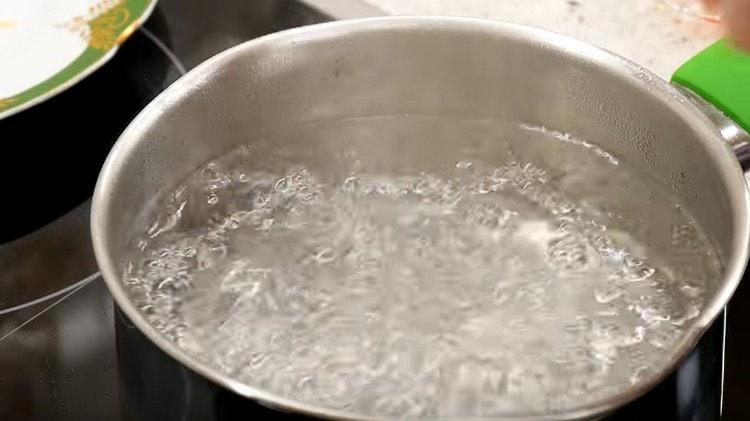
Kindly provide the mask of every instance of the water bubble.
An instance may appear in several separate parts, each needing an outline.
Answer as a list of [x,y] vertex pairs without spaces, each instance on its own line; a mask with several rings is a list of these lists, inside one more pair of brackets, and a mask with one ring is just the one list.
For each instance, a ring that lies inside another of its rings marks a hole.
[[484,195],[490,193],[493,185],[489,184],[486,180],[482,179],[476,182],[469,186],[469,193],[477,195]]
[[336,254],[334,250],[330,248],[326,247],[314,254],[314,259],[317,264],[327,264],[333,262],[336,258]]
[[697,305],[693,305],[686,310],[682,316],[675,318],[671,320],[671,324],[675,326],[683,326],[687,322],[694,319],[700,315],[700,310]]
[[276,182],[274,186],[274,190],[281,193],[285,193],[289,192],[291,187],[291,183],[290,180],[285,177],[281,178]]
[[271,229],[276,219],[272,218],[264,218],[261,222],[257,229],[263,231],[267,231]]
[[588,256],[586,244],[582,239],[568,233],[561,238],[550,241],[547,248],[547,255],[551,264],[564,270],[570,270],[572,271],[584,269],[588,263]]
[[473,167],[473,162],[469,161],[458,161],[455,166],[456,166],[457,169],[462,170],[466,170],[471,169],[472,165]]
[[596,301],[603,304],[609,303],[614,300],[618,298],[624,294],[625,290],[618,287],[614,286],[606,289],[596,290],[594,294]]
[[636,268],[643,265],[643,261],[637,258],[636,258],[629,254],[625,254],[623,261],[628,268]]
[[647,377],[647,376],[651,371],[649,367],[645,366],[641,366],[633,370],[633,374],[629,377],[629,381],[632,386],[638,383],[643,379]]
[[268,355],[261,352],[256,352],[251,355],[250,358],[249,366],[251,369],[258,370],[268,361],[269,357]]
[[640,267],[635,271],[635,275],[631,278],[631,281],[640,281],[649,278],[655,274],[656,270],[655,268],[649,267]]
[[147,234],[149,238],[154,238],[175,228],[181,219],[187,202],[183,201],[176,209],[171,209],[165,212],[159,213],[155,220],[147,230]]
[[690,281],[683,281],[683,283],[680,287],[680,290],[686,295],[692,298],[697,298],[703,294],[703,288],[698,284],[694,282]]
[[352,176],[345,179],[342,185],[344,191],[352,194],[356,194],[360,191],[361,187],[361,182],[359,178],[355,176]]

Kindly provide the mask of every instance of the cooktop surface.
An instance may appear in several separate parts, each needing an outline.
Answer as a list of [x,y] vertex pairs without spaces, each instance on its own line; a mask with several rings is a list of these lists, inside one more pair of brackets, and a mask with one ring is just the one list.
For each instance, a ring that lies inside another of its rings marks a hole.
[[[216,53],[247,40],[279,30],[336,19],[377,14],[377,10],[356,1],[310,0],[229,0],[221,2],[206,0],[160,0],[152,17],[124,45],[109,63],[73,88],[36,107],[0,121],[3,149],[0,176],[4,182],[6,222],[0,226],[0,418],[18,420],[228,419],[281,415],[222,391],[177,364],[148,342],[116,309],[98,273],[90,245],[88,223],[89,201],[101,165],[118,135],[142,107],[185,72]],[[750,415],[750,405],[744,401],[744,392],[750,389],[750,368],[743,365],[742,358],[750,352],[750,342],[743,336],[750,317],[750,288],[743,283],[726,312],[714,324],[679,370],[647,395],[612,415],[609,419],[718,420],[723,409],[724,419],[744,419]]]

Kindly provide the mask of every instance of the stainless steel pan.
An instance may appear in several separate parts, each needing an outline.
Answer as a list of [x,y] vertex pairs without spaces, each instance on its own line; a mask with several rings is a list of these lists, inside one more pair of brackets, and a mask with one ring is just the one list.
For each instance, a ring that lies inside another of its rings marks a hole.
[[[748,193],[742,169],[731,149],[745,150],[746,133],[716,109],[625,59],[572,39],[531,28],[472,19],[429,17],[399,17],[337,22],[286,31],[251,41],[215,56],[178,81],[145,108],[118,140],[101,173],[92,203],[92,236],[98,263],[115,300],[134,324],[165,352],[197,373],[239,394],[286,410],[324,417],[358,418],[356,414],[342,413],[284,399],[237,382],[187,355],[153,328],[130,300],[119,277],[138,213],[153,196],[172,187],[205,162],[236,147],[252,136],[307,122],[358,116],[417,114],[502,118],[537,123],[599,142],[605,148],[671,188],[688,205],[717,248],[726,266],[701,315],[692,321],[683,340],[670,351],[669,362],[640,386],[566,413],[534,415],[532,419],[573,419],[599,417],[638,397],[669,374],[693,346],[728,301],[741,278],[748,254]],[[397,164],[402,155],[386,143],[365,145],[361,155],[385,156]]]

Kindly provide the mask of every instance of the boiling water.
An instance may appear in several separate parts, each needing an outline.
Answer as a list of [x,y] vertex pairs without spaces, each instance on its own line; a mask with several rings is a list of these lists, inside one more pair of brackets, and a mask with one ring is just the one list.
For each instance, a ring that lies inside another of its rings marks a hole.
[[[576,409],[645,381],[665,364],[685,325],[698,316],[720,268],[706,239],[670,192],[603,149],[569,135],[527,125],[517,126],[482,120],[380,117],[313,124],[265,138],[210,162],[143,213],[144,223],[133,258],[123,272],[129,292],[151,324],[185,351],[231,378],[284,397],[323,407],[374,416],[456,416],[524,415]],[[461,142],[460,152],[442,147]]]

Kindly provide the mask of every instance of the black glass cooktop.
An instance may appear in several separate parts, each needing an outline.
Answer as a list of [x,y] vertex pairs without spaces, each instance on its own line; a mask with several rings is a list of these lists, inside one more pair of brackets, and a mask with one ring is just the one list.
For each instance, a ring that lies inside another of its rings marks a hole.
[[[142,107],[186,71],[216,53],[254,37],[292,27],[378,12],[355,0],[161,0],[148,23],[131,37],[109,63],[74,87],[43,104],[0,121],[2,144],[0,177],[3,181],[5,222],[0,225],[0,420],[140,420],[289,419],[285,415],[221,390],[180,366],[152,345],[117,311],[97,271],[88,237],[88,201],[104,158],[119,134]],[[607,418],[614,420],[717,420],[723,411],[724,419],[750,419],[750,406],[743,397],[750,388],[750,367],[743,365],[744,355],[750,355],[750,343],[743,334],[750,321],[750,286],[741,286],[729,308],[727,319],[722,315],[679,369],[652,392]]]

